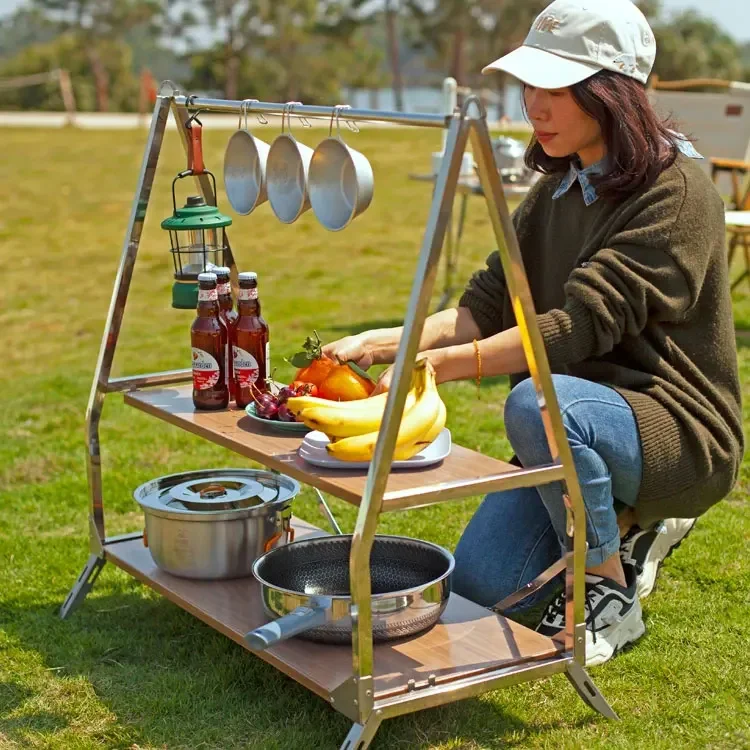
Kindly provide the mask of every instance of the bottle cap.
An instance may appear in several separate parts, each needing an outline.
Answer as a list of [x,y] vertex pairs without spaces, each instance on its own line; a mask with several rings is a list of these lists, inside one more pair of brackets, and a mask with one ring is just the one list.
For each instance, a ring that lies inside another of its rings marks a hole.
[[241,272],[238,277],[240,282],[257,282],[257,273],[253,272]]
[[230,268],[224,266],[222,267],[214,267],[213,270],[219,280],[229,278],[230,274]]
[[212,283],[217,284],[217,277],[216,273],[212,272],[203,272],[198,275],[198,279],[199,283]]

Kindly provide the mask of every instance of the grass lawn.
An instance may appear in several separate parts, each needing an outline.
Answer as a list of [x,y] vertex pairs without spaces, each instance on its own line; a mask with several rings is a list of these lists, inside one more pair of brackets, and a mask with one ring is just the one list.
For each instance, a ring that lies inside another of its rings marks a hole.
[[[338,748],[351,723],[309,692],[114,567],[106,566],[90,596],[66,623],[56,612],[87,558],[87,489],[84,458],[84,412],[145,140],[144,132],[4,130],[4,209],[0,217],[4,270],[0,283],[0,344],[7,367],[0,409],[0,748],[109,748]],[[562,675],[385,722],[374,743],[377,748],[476,750],[483,748],[750,748],[750,516],[748,465],[731,497],[701,519],[689,540],[666,563],[657,589],[644,604],[648,633],[636,647],[591,674],[623,720],[611,723],[586,708]],[[348,140],[372,159],[377,181],[375,203],[347,232],[325,233],[310,212],[292,227],[278,224],[267,205],[251,217],[238,217],[230,233],[240,269],[257,271],[279,380],[293,371],[283,361],[315,326],[325,341],[371,327],[394,324],[403,316],[429,203],[430,187],[407,180],[408,172],[426,170],[440,135],[422,130],[366,130]],[[171,264],[167,237],[158,224],[171,211],[170,180],[185,162],[176,134],[170,132],[163,151],[114,367],[113,376],[188,366],[190,313],[170,309]],[[251,465],[246,460],[123,405],[119,395],[107,398],[101,430],[107,534],[138,530],[143,520],[131,493],[138,484],[162,474],[205,467]],[[502,459],[510,455],[501,420],[507,385],[500,379],[485,383],[480,401],[471,382],[441,386],[455,441]],[[383,516],[381,531],[428,538],[452,549],[478,502],[476,498],[429,509]],[[483,263],[494,242],[480,200],[471,201],[458,277],[462,280]],[[207,161],[221,181],[221,158],[229,132],[207,128]],[[737,327],[750,328],[750,285],[735,292]],[[294,509],[304,519],[325,526],[307,489]],[[333,509],[345,530],[353,528],[356,509],[333,499]],[[750,382],[749,340],[738,337],[743,383]]]

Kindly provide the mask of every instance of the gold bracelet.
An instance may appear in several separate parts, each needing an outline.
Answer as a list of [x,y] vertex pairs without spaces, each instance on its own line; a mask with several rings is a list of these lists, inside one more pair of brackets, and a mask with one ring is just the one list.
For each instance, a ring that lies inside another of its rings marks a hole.
[[481,394],[480,388],[482,375],[482,360],[478,342],[475,338],[473,342],[477,363],[477,373],[476,377],[477,393],[477,397],[479,398]]

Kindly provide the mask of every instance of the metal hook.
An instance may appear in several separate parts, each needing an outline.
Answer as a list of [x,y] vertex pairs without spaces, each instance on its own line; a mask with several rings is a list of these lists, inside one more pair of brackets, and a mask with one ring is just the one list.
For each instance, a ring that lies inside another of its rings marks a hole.
[[247,130],[247,119],[246,104],[248,100],[243,100],[240,105],[240,110],[238,124],[238,130],[242,130],[243,120],[243,113],[244,115],[244,129]]
[[[191,115],[185,123],[185,127],[190,128],[193,121],[197,122],[201,127],[203,124],[198,117],[202,110],[198,110],[198,111]],[[190,106],[190,99],[194,97],[189,97],[186,103],[187,106]]]
[[340,140],[341,137],[340,132],[340,114],[342,109],[350,109],[352,105],[342,104],[338,104],[333,107],[329,128],[329,137],[333,136],[332,135],[332,131],[334,118],[335,116],[337,128],[337,136]]
[[[287,114],[287,123],[288,131],[290,136],[294,137],[291,130],[291,121],[292,111],[296,105],[302,105],[302,102],[296,101],[291,101],[286,103],[285,107]],[[300,117],[301,123],[307,123],[306,127],[311,127],[309,122],[304,117]],[[283,114],[282,116],[282,134],[283,132]]]
[[[256,118],[260,124],[265,125],[269,124],[268,120],[265,117],[260,111],[259,113],[256,113]],[[248,101],[250,104],[255,103],[259,103],[259,99],[249,99]]]

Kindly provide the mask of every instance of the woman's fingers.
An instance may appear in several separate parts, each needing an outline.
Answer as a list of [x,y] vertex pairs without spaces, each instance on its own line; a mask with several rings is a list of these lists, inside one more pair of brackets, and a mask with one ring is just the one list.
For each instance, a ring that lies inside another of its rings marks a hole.
[[392,376],[392,366],[382,372],[376,383],[375,387],[372,394],[373,396],[388,391],[390,387]]

